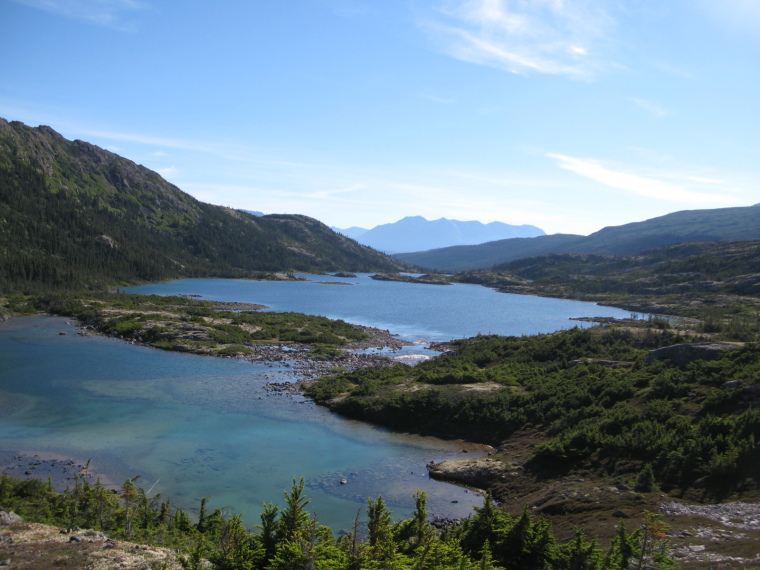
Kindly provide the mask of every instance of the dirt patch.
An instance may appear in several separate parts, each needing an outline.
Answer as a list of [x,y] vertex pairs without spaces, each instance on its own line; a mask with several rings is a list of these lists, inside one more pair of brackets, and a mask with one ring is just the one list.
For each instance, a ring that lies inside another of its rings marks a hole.
[[21,523],[0,528],[0,563],[8,561],[7,567],[20,570],[41,570],[67,568],[94,570],[129,569],[148,570],[164,563],[167,570],[177,570],[181,568],[174,553],[170,549],[146,546],[110,539],[102,533],[90,530],[77,530],[68,532],[57,527],[32,523]]

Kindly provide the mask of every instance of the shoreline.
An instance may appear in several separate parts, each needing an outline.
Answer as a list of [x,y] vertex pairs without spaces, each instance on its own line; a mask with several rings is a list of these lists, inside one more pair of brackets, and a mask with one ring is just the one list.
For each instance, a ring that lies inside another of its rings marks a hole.
[[56,492],[63,492],[74,484],[76,477],[85,478],[90,485],[98,481],[106,488],[115,492],[120,489],[121,484],[116,482],[116,477],[97,466],[97,462],[93,465],[94,458],[84,459],[78,458],[70,454],[36,450],[22,449],[0,449],[0,472],[22,480],[49,480]]

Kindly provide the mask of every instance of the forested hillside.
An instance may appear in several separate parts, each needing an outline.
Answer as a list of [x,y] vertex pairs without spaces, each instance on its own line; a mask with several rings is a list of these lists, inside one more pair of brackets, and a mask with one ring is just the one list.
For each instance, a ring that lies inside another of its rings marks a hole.
[[254,216],[241,211],[202,203],[161,178],[157,173],[89,143],[65,139],[49,127],[30,128],[19,122],[0,121],[0,291],[27,291],[48,288],[99,288],[121,283],[195,276],[240,277],[263,271],[395,271],[407,268],[404,264],[339,235],[314,219],[293,215]]

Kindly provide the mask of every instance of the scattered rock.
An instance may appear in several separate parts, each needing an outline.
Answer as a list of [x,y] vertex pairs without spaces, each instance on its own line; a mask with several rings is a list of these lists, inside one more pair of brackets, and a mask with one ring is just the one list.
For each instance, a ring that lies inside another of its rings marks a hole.
[[650,351],[646,358],[647,365],[662,359],[669,359],[681,368],[696,360],[712,360],[721,356],[724,352],[738,349],[744,346],[744,343],[721,342],[706,342],[702,343],[688,343],[669,346]]

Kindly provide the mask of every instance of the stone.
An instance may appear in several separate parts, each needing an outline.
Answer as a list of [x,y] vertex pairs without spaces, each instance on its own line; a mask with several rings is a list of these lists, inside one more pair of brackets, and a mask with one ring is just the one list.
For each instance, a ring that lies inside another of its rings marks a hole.
[[0,524],[6,525],[17,524],[23,522],[23,519],[12,511],[8,511],[0,510]]
[[693,552],[702,552],[706,550],[706,547],[703,545],[689,545],[688,548]]
[[714,360],[721,356],[724,352],[738,349],[744,346],[744,343],[721,342],[705,342],[703,343],[689,343],[667,346],[649,352],[646,359],[646,363],[650,364],[658,360],[664,359],[668,359],[675,363],[678,367],[683,367],[696,360]]

